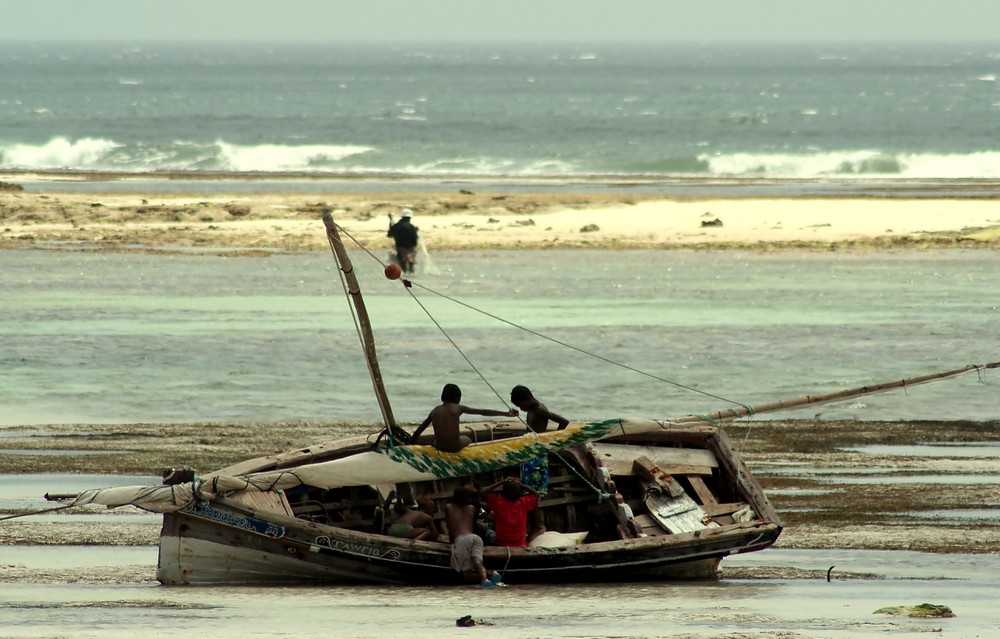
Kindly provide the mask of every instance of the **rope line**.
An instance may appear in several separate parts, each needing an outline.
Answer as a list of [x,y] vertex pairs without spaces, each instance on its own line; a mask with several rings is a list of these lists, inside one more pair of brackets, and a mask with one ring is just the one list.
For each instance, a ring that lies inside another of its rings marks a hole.
[[[504,405],[509,405],[478,369],[413,293],[412,288],[417,288],[522,331],[593,358],[667,384],[723,402],[743,407],[752,413],[751,407],[740,402],[689,386],[677,381],[665,378],[614,360],[531,329],[469,304],[421,284],[404,279],[405,288],[413,300],[418,303],[424,312]],[[355,237],[338,225],[339,230],[374,260],[384,266],[385,264]]]
[[526,327],[484,310],[478,308],[418,283],[412,283],[412,285],[463,307],[520,330],[553,343],[607,363],[679,388],[693,392],[728,403],[743,406],[741,403],[677,382],[611,359],[583,348],[576,346]]
[[[361,344],[364,346],[365,342],[360,324],[360,321],[353,304],[348,301],[347,305],[350,311],[353,322]],[[337,272],[345,295],[345,299],[350,300],[351,291],[349,291],[346,279],[346,274],[338,263]],[[334,248],[334,240],[328,233],[328,241],[332,251]]]
[[[739,453],[742,458],[751,434],[756,424],[752,418],[752,414],[747,416],[743,421],[747,424],[747,430],[740,444]],[[734,490],[738,491],[739,485],[742,481],[742,465],[738,465],[735,479]]]
[[[413,283],[409,280],[404,279],[404,289],[425,314],[483,382],[499,400],[503,406],[510,408],[509,404],[489,381],[482,372],[472,361],[464,351],[454,340],[420,300],[414,295],[412,289]],[[337,225],[339,231],[354,242],[357,246],[374,260],[384,267],[386,265],[375,254],[339,225]],[[524,424],[523,420],[519,412],[518,419]]]
[[[354,303],[348,302],[348,306],[353,320],[358,337],[363,349],[367,352],[368,347]],[[386,413],[380,403],[380,408],[387,423],[384,432],[388,440],[389,448],[395,447],[397,436],[395,432],[397,425],[389,423]],[[349,290],[346,278],[347,274],[343,269],[343,265],[336,260],[338,266],[337,270],[346,299],[350,300],[351,295],[360,296],[360,290],[354,294]],[[384,267],[383,263],[371,252],[339,225],[335,225],[338,229],[364,250],[369,256]],[[327,238],[332,252],[336,255],[336,251],[332,234],[328,232]],[[403,444],[408,443],[408,433],[400,431],[400,437]],[[352,263],[352,272],[356,269]]]
[[0,521],[4,521],[12,519],[40,514],[44,514],[62,510],[73,507],[69,504],[65,505],[59,506],[53,508],[43,509],[22,513],[0,517]]
[[462,349],[451,337],[441,324],[434,317],[424,305],[412,292],[411,287],[406,287],[406,290],[414,301],[424,312],[431,321],[458,352],[473,370],[501,402],[505,406],[509,406],[493,385],[488,380]]

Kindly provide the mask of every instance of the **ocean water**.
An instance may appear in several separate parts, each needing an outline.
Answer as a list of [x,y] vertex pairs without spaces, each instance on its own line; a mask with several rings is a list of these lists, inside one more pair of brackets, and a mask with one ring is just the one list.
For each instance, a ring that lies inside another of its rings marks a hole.
[[[513,385],[526,384],[553,410],[577,421],[626,416],[681,417],[744,404],[752,405],[900,379],[1000,359],[1000,309],[994,294],[1000,287],[994,250],[859,252],[525,251],[509,250],[429,254],[421,261],[411,296],[401,284],[384,279],[377,259],[358,253],[353,257],[374,327],[383,375],[398,422],[419,422],[436,403],[444,383],[459,383],[467,405],[501,409]],[[311,419],[380,420],[363,356],[332,257],[324,252],[253,257],[234,255],[113,253],[33,250],[0,252],[0,425]],[[780,416],[861,419],[998,419],[996,370],[790,413]]]
[[488,176],[576,179],[595,177],[869,179],[1000,178],[1000,43],[937,44],[691,45],[341,45],[0,44],[0,170],[41,170],[278,173],[416,178]]

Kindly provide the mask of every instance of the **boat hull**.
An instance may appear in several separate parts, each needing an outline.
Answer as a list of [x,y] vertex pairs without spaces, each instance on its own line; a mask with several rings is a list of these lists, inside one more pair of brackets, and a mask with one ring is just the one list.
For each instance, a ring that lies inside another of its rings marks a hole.
[[[165,515],[160,545],[157,577],[162,584],[249,584],[302,582],[394,584],[459,584],[458,574],[450,568],[449,544],[406,540],[317,524],[279,515],[251,511],[221,501]],[[766,521],[705,530],[697,533],[600,542],[560,548],[511,549],[487,546],[483,559],[488,569],[502,570],[508,583],[622,582],[657,579],[708,578],[718,576],[719,561],[727,555],[762,549],[774,543],[782,528]]]

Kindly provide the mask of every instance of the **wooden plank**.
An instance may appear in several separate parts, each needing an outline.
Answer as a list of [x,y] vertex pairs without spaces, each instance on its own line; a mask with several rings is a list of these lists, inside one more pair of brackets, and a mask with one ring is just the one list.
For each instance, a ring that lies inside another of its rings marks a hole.
[[639,457],[633,461],[633,473],[646,481],[644,483],[657,486],[661,492],[666,492],[672,497],[677,497],[685,493],[683,488],[670,474],[662,472],[662,470],[646,457]]
[[642,533],[649,536],[660,536],[668,533],[648,514],[640,514],[635,517],[635,521],[641,528]]
[[709,466],[683,465],[677,464],[656,464],[661,471],[671,475],[688,475],[713,476],[713,468]]
[[732,502],[730,503],[726,503],[704,504],[702,507],[707,514],[714,518],[723,515],[729,515],[748,505],[742,502]]
[[646,457],[641,455],[633,461],[633,472],[640,477],[645,488],[645,505],[652,519],[664,530],[671,533],[682,533],[699,531],[714,523],[706,513],[683,488],[677,480]]
[[231,500],[246,507],[256,510],[266,512],[279,513],[291,516],[295,516],[283,492],[269,491],[240,491],[228,496]]
[[631,446],[615,444],[596,443],[592,445],[596,458],[614,475],[632,475],[632,462],[638,457],[645,456],[659,467],[692,467],[693,472],[680,472],[675,474],[698,474],[711,475],[713,470],[719,467],[718,461],[712,452],[704,449],[645,446]]
[[539,502],[539,507],[548,507],[576,503],[584,503],[588,502],[593,503],[598,503],[598,496],[590,490],[588,493],[583,495],[551,498],[542,498]]
[[566,520],[567,530],[576,530],[577,528],[576,507],[570,507],[564,509]]
[[676,497],[672,497],[666,494],[659,494],[650,491],[645,502],[651,516],[665,530],[672,533],[682,533],[699,531],[708,527],[709,517],[691,497],[685,493]]
[[688,479],[693,489],[703,505],[710,505],[719,504],[718,500],[704,482],[701,477],[693,476],[689,476]]

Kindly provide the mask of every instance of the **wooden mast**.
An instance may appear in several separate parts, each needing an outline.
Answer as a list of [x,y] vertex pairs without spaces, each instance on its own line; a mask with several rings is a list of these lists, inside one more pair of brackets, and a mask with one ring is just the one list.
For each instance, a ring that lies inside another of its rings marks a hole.
[[384,422],[388,429],[391,437],[396,425],[384,386],[376,355],[375,342],[370,322],[354,269],[336,227],[330,212],[324,212],[323,218],[331,248],[340,268],[346,279],[349,297],[356,310],[362,344],[372,383]]
[[677,424],[726,420],[763,413],[794,409],[806,406],[822,404],[936,381],[976,371],[1000,368],[1000,362],[970,365],[957,369],[868,386],[854,388],[825,394],[805,396],[797,398],[752,406],[743,406],[717,411],[704,416],[691,416],[671,421]]

